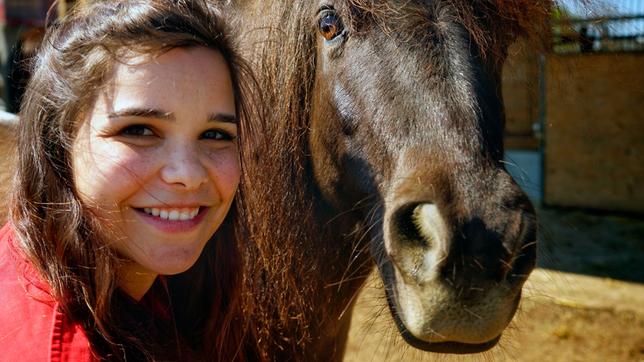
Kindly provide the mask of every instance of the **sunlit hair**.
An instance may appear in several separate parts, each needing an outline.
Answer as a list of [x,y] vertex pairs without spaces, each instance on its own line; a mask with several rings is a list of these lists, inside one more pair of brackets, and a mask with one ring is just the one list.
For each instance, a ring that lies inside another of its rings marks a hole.
[[240,153],[246,148],[244,139],[250,131],[250,120],[255,114],[250,99],[253,81],[249,69],[239,57],[229,29],[220,10],[207,1],[189,0],[108,1],[102,0],[72,10],[69,15],[51,25],[33,65],[33,75],[26,91],[20,113],[19,152],[12,203],[11,216],[21,247],[51,287],[51,291],[67,316],[82,325],[97,356],[111,360],[155,359],[155,354],[170,351],[178,355],[163,355],[164,359],[188,359],[188,355],[209,360],[243,359],[242,343],[245,323],[239,316],[241,262],[238,241],[240,233],[236,215],[241,194],[236,195],[236,203],[194,267],[184,274],[169,278],[168,287],[176,324],[165,340],[149,336],[149,331],[134,330],[124,317],[116,282],[120,259],[108,245],[110,240],[88,206],[83,204],[75,187],[71,159],[71,147],[80,123],[84,121],[100,90],[108,81],[115,65],[136,54],[161,54],[174,48],[201,46],[216,50],[223,55],[231,71],[239,123]]

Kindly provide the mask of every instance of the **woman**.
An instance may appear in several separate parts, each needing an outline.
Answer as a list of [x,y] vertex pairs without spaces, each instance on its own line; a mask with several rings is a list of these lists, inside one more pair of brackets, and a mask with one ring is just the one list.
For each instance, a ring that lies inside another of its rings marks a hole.
[[3,360],[217,360],[242,359],[243,322],[238,317],[240,265],[236,242],[235,197],[240,176],[239,143],[251,113],[247,98],[250,74],[234,50],[220,11],[200,0],[104,1],[81,7],[48,30],[35,63],[20,115],[19,157],[10,223],[0,231],[0,337]]

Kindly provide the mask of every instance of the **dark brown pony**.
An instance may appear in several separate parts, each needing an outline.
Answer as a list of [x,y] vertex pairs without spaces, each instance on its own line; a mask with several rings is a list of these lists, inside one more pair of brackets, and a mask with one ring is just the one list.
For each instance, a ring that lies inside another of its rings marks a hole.
[[501,96],[501,71],[508,45],[520,36],[533,34],[545,27],[552,4],[550,0],[428,0],[424,1],[326,0],[321,1],[233,0],[230,5],[238,12],[244,30],[245,53],[254,63],[265,101],[267,123],[258,125],[254,153],[246,163],[244,185],[248,196],[244,212],[250,223],[247,253],[247,312],[264,359],[338,360],[343,356],[353,303],[367,275],[375,264],[384,282],[388,304],[400,333],[411,345],[424,350],[451,353],[469,353],[487,350],[496,344],[517,308],[523,283],[534,266],[536,250],[536,219],[530,201],[502,167],[504,114]]

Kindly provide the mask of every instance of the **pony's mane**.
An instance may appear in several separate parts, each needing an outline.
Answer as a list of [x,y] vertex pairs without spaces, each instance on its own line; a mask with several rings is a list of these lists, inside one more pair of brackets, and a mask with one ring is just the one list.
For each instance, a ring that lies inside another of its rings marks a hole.
[[260,135],[252,140],[253,153],[248,156],[243,170],[242,191],[245,195],[244,206],[245,219],[249,221],[249,233],[246,260],[247,267],[245,282],[246,287],[244,312],[252,319],[251,333],[259,344],[260,358],[267,360],[274,359],[278,352],[297,356],[299,346],[309,341],[310,299],[320,287],[309,269],[316,266],[315,259],[310,252],[320,245],[313,244],[316,227],[313,217],[310,187],[313,181],[308,173],[307,143],[309,106],[314,77],[314,55],[313,50],[314,34],[306,30],[308,17],[306,2],[276,1],[272,4],[263,4],[273,12],[275,23],[268,25],[280,30],[268,32],[270,37],[255,44],[256,59],[262,59],[254,66],[266,106],[265,123],[254,130]]
[[483,54],[501,55],[506,47],[518,38],[523,38],[525,41],[543,48],[547,47],[547,40],[550,34],[550,18],[556,5],[554,0],[481,0],[474,1],[467,0],[456,0],[459,15],[472,37],[482,50]]
[[[478,46],[482,54],[502,58],[504,48],[520,36],[530,42],[537,42],[540,46],[548,33],[549,19],[556,4],[554,0],[438,0],[433,3],[434,10],[437,14],[443,9],[449,9],[451,20],[462,24]],[[438,20],[428,15],[426,8],[428,3],[420,4],[414,1],[393,2],[372,0],[345,0],[350,7],[355,18],[351,20],[364,21],[365,18],[369,18],[386,31],[396,31],[389,28],[388,23],[393,18],[396,26],[406,17],[412,16],[419,20],[416,25],[425,30],[435,25]]]
[[[280,352],[298,354],[302,346],[310,340],[309,326],[326,317],[311,309],[312,302],[325,283],[320,261],[321,255],[331,255],[332,244],[315,243],[324,239],[322,227],[316,223],[316,210],[313,201],[317,196],[310,165],[308,142],[310,112],[315,75],[315,47],[317,35],[312,27],[312,1],[262,1],[262,9],[270,9],[270,14],[263,13],[253,28],[259,28],[246,35],[250,53],[254,54],[254,59],[261,59],[254,66],[266,107],[265,121],[254,130],[260,133],[252,141],[253,153],[245,155],[242,189],[245,196],[243,213],[249,224],[246,260],[245,299],[244,312],[253,319],[251,331],[260,345],[260,352],[266,360]],[[554,2],[550,0],[452,0],[440,2],[453,5],[461,22],[479,46],[494,55],[502,45],[497,34],[513,34],[517,36],[532,36],[545,26]],[[361,15],[383,20],[397,9],[387,2],[372,0],[347,0],[346,4],[357,10]],[[268,38],[253,39],[253,36],[268,34]]]

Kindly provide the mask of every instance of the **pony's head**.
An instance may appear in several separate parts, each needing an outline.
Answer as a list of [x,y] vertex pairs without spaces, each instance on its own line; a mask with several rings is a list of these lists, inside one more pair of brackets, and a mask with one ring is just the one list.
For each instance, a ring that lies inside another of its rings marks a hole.
[[[315,63],[316,69],[312,105],[309,143],[315,178],[325,199],[337,210],[354,210],[361,204],[376,215],[361,214],[357,216],[370,232],[370,248],[384,282],[390,308],[401,333],[410,344],[426,350],[452,352],[477,352],[493,346],[513,316],[520,298],[522,286],[536,262],[536,222],[533,206],[504,168],[502,136],[504,125],[504,109],[501,94],[501,67],[509,44],[535,21],[545,20],[548,2],[484,1],[342,1],[324,0],[319,2],[311,23],[317,34]],[[535,18],[526,23],[530,14]]]
[[250,228],[247,282],[252,290],[248,311],[252,317],[267,356],[289,350],[319,359],[340,355],[348,326],[350,307],[374,260],[384,281],[387,299],[398,328],[410,344],[426,350],[458,353],[482,351],[494,345],[516,310],[522,286],[536,261],[536,225],[534,211],[529,201],[502,166],[504,114],[501,96],[501,69],[509,45],[517,36],[528,35],[547,22],[551,0],[320,0],[298,1],[239,0],[231,2],[249,30],[245,35],[246,54],[254,60],[266,107],[266,122],[256,134],[254,158],[246,163],[243,186],[249,189],[245,202]]

